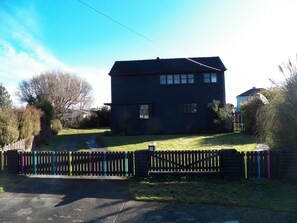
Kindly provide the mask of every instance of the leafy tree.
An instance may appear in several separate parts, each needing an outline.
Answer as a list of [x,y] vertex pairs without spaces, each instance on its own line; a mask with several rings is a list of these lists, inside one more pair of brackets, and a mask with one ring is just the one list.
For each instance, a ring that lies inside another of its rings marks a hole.
[[11,101],[10,96],[8,92],[5,87],[1,84],[0,85],[0,108],[11,108],[12,106],[12,99]]
[[18,127],[17,116],[9,109],[0,109],[0,146],[2,147],[8,144],[15,142],[19,137]]
[[56,117],[61,117],[70,109],[74,109],[79,110],[86,109],[90,107],[93,101],[92,92],[92,87],[88,82],[73,74],[63,72],[59,71],[52,71],[50,72],[46,72],[39,75],[33,77],[29,80],[22,81],[19,85],[17,94],[21,101],[26,102],[31,105],[35,105],[44,101],[48,101],[53,105]]

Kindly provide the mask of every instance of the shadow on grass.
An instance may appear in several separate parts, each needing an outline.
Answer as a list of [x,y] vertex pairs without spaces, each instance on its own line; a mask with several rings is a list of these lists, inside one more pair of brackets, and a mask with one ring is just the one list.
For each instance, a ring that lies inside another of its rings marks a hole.
[[208,146],[212,146],[229,145],[231,146],[240,145],[238,144],[242,145],[255,143],[255,139],[252,136],[243,134],[241,133],[229,133],[227,134],[220,134],[210,135],[207,137],[203,138],[200,142],[201,145]]
[[47,143],[42,145],[38,146],[36,150],[39,151],[75,151],[81,149],[88,149],[86,142],[93,137],[96,138],[98,134],[99,133],[84,133],[80,134],[76,134],[62,135],[57,135],[51,136]]

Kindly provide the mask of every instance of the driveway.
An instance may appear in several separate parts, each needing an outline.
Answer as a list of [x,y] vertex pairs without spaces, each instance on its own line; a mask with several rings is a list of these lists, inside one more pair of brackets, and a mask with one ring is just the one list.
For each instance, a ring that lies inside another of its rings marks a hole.
[[128,181],[119,178],[109,179],[73,179],[69,178],[65,179],[55,178],[26,178],[3,194],[0,194],[0,222],[103,222],[113,223],[144,222],[179,222],[183,223],[192,222],[226,222],[230,223],[245,222],[297,222],[297,215],[290,213],[275,212],[250,208],[244,208],[223,206],[207,205],[175,204],[148,202],[138,202],[129,200],[127,192],[128,186]]

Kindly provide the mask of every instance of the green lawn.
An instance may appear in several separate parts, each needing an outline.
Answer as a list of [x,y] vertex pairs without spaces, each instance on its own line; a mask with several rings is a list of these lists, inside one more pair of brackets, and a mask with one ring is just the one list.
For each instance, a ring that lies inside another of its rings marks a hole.
[[143,150],[148,148],[148,144],[152,142],[157,142],[157,150],[190,150],[194,149],[205,150],[215,149],[234,148],[240,151],[250,151],[256,149],[256,143],[254,138],[250,136],[238,133],[212,134],[203,135],[191,134],[167,135],[150,135],[130,136],[108,135],[109,129],[90,129],[86,130],[80,129],[63,129],[57,136],[53,136],[49,139],[47,144],[38,147],[38,150],[43,151],[84,150],[88,149],[86,142],[93,136],[98,146],[98,147],[107,149],[107,151],[128,151]]
[[226,181],[219,179],[196,179],[192,180],[180,179],[169,179],[165,180],[149,178],[141,180],[131,179],[129,186],[129,193],[132,199],[146,201],[170,202],[179,203],[191,203],[208,204],[229,205],[250,207],[280,211],[297,212],[297,198],[296,194],[297,188],[297,183],[289,183],[271,180],[244,180],[237,182]]
[[104,136],[104,134],[99,134],[100,141],[104,143],[108,151],[133,151],[139,149],[147,149],[150,142],[156,142],[157,146],[157,150],[190,150],[197,149],[202,150],[219,149],[230,148],[234,148],[239,151],[250,151],[256,149],[256,143],[254,138],[250,136],[238,133],[226,133],[226,134],[192,135],[153,135],[131,136]]

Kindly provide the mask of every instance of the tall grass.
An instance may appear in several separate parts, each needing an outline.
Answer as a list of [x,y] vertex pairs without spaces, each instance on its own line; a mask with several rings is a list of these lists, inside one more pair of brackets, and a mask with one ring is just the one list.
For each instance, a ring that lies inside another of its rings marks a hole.
[[271,148],[292,148],[297,149],[297,134],[295,133],[297,128],[297,68],[289,60],[288,64],[280,66],[280,70],[283,74],[285,78],[284,82],[282,84],[276,85],[271,94],[272,96],[268,104],[262,107],[260,111],[258,116],[259,130],[260,136],[265,139]]

